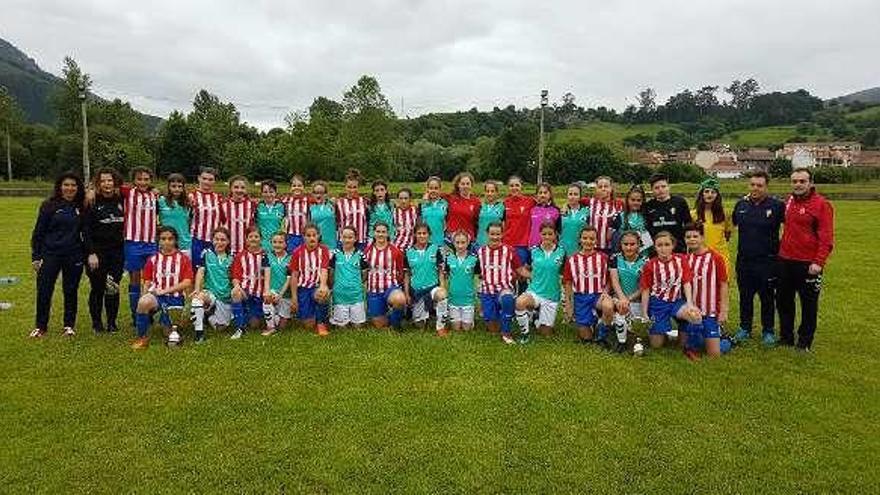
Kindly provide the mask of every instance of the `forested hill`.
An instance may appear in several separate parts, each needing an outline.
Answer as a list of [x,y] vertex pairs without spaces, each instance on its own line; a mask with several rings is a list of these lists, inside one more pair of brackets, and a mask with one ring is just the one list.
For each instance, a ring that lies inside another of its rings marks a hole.
[[[0,86],[5,86],[9,94],[13,96],[21,109],[27,122],[54,125],[58,120],[51,101],[53,93],[63,86],[62,79],[41,69],[34,60],[6,40],[0,38]],[[154,132],[162,120],[158,117],[141,114],[145,126],[149,132]]]

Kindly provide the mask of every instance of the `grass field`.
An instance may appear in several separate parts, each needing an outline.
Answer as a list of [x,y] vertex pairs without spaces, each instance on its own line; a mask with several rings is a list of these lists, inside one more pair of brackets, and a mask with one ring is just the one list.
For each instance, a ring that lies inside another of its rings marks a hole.
[[[735,131],[724,136],[718,140],[733,147],[738,148],[780,146],[792,138],[798,135],[796,126],[771,126],[752,129]],[[803,136],[809,141],[833,140],[833,137],[826,133]]]
[[837,202],[837,245],[828,269],[813,355],[749,344],[718,361],[689,362],[671,348],[639,359],[575,345],[571,329],[560,328],[556,337],[525,346],[506,347],[480,331],[439,340],[426,332],[410,331],[400,335],[367,331],[340,332],[323,341],[298,329],[268,339],[252,334],[237,343],[213,334],[206,345],[170,350],[158,344],[139,354],[125,346],[132,333],[97,337],[89,333],[83,281],[78,337],[70,342],[60,339],[60,310],[54,311],[49,337],[36,343],[25,338],[33,323],[33,277],[28,274],[28,240],[38,199],[0,199],[6,243],[0,255],[0,273],[22,275],[21,285],[0,289],[0,298],[15,302],[12,310],[0,313],[0,446],[0,492],[141,492],[382,493],[393,492],[864,493],[875,492],[880,481],[880,386],[880,324],[874,305],[880,296],[880,265],[874,245],[880,225],[877,202]]
[[598,142],[609,145],[622,146],[624,138],[638,134],[642,134],[654,136],[663,129],[678,129],[676,125],[658,124],[640,124],[626,125],[607,122],[593,122],[573,128],[557,130],[550,134],[548,138],[549,142],[578,142]]

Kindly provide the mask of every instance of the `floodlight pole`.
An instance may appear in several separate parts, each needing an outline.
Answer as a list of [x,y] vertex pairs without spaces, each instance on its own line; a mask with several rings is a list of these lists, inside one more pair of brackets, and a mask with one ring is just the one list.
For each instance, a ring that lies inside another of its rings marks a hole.
[[90,181],[90,165],[88,144],[89,140],[87,114],[87,93],[85,85],[86,84],[80,83],[79,88],[79,96],[81,103],[81,112],[83,131],[83,156],[82,160],[83,174],[83,179],[86,184]]

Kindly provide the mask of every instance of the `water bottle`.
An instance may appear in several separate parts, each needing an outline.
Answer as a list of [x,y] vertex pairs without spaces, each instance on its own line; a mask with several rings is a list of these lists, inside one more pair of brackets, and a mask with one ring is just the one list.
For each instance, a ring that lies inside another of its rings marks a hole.
[[640,357],[644,355],[644,351],[645,351],[641,338],[637,338],[635,343],[633,347],[633,353],[636,357]]
[[14,276],[2,276],[4,277],[0,277],[0,286],[9,286],[17,284],[19,282],[19,278]]

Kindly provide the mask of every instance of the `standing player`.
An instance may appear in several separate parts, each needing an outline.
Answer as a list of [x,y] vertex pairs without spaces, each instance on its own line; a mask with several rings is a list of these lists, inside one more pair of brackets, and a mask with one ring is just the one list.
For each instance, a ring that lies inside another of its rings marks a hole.
[[192,240],[191,259],[197,267],[203,260],[202,251],[210,248],[213,231],[224,223],[222,217],[222,209],[223,199],[221,195],[214,191],[217,173],[214,168],[202,168],[198,177],[198,188],[189,195],[189,203],[192,213],[191,226]]
[[173,173],[168,176],[166,193],[158,198],[158,220],[160,225],[173,227],[177,233],[179,238],[178,246],[180,251],[190,257],[192,240],[191,229],[191,211],[188,201],[186,189],[186,178],[181,174]]
[[[282,201],[284,205],[286,214],[284,224],[286,226],[287,238],[287,250],[290,254],[303,243],[302,231],[309,219],[310,207],[310,202],[308,197],[305,193],[305,184],[301,175],[292,175],[290,182],[290,194],[286,195]],[[324,186],[324,193],[326,196],[326,183]],[[267,233],[263,232],[264,240]]]
[[563,248],[567,256],[571,256],[580,251],[580,239],[582,230],[589,222],[590,214],[590,210],[588,206],[582,206],[580,203],[582,199],[582,190],[580,184],[572,184],[568,186],[566,196],[566,206],[563,212],[560,222],[560,244]]
[[322,181],[314,181],[312,184],[312,199],[308,209],[310,221],[318,227],[321,243],[331,249],[336,249],[337,245],[337,227],[335,207],[333,203],[327,196],[328,187],[326,182]]
[[689,253],[688,260],[693,276],[692,286],[694,304],[700,311],[702,318],[701,324],[692,324],[687,327],[690,340],[686,345],[693,352],[698,353],[704,342],[707,354],[711,357],[721,356],[720,345],[720,327],[726,323],[728,315],[728,286],[727,263],[720,254],[706,246],[702,225],[691,224],[685,227],[685,237]]
[[483,200],[480,209],[476,237],[476,246],[481,247],[487,244],[488,239],[486,230],[489,224],[504,221],[505,207],[499,196],[499,181],[489,180],[483,184]]
[[522,276],[529,280],[527,290],[516,299],[516,316],[521,330],[520,343],[528,343],[530,339],[529,323],[534,312],[538,312],[536,324],[542,336],[551,336],[554,327],[561,295],[561,288],[560,277],[565,257],[564,252],[557,242],[557,233],[555,225],[551,223],[546,223],[540,228],[541,244],[531,249],[530,256],[530,262],[523,267]]
[[474,275],[478,273],[478,256],[469,252],[469,236],[464,232],[458,232],[453,235],[453,244],[454,252],[447,254],[444,265],[448,288],[448,303],[449,317],[452,329],[456,331],[472,329],[474,325],[475,301]]
[[595,189],[593,197],[582,199],[582,203],[590,207],[590,225],[597,229],[598,239],[597,248],[609,255],[612,250],[612,245],[613,231],[611,225],[612,220],[622,209],[622,203],[614,197],[613,183],[611,178],[607,176],[601,176],[595,179]]
[[702,226],[704,241],[708,247],[723,257],[729,273],[730,257],[728,243],[732,234],[732,224],[730,216],[724,210],[722,196],[720,192],[720,186],[717,179],[710,178],[701,182],[695,203],[695,208],[690,212],[694,222]]
[[252,226],[246,233],[246,249],[236,254],[230,271],[233,285],[232,292],[232,311],[235,321],[236,329],[230,339],[240,339],[245,333],[247,326],[256,327],[265,316],[263,310],[264,278],[264,270],[269,265],[261,245],[261,239],[259,230]]
[[501,223],[494,223],[487,226],[488,244],[477,251],[478,265],[478,270],[481,280],[479,294],[483,318],[487,323],[490,332],[497,333],[500,329],[502,341],[506,344],[514,344],[511,334],[515,303],[513,291],[516,273],[522,266],[514,248],[502,243],[502,233],[503,229]]
[[[563,272],[566,296],[566,316],[569,321],[574,321],[577,327],[578,336],[583,344],[594,340],[603,347],[607,347],[607,329],[611,325],[614,314],[614,304],[608,293],[608,256],[596,248],[598,234],[593,226],[587,226],[582,229],[580,236],[581,250],[567,258]],[[617,351],[622,352],[625,348],[626,334],[618,334]],[[601,314],[601,322],[597,328],[597,312]]]
[[685,199],[677,195],[670,195],[668,176],[658,173],[650,177],[649,182],[653,195],[651,199],[645,202],[644,213],[648,231],[654,239],[660,231],[665,231],[671,234],[675,240],[675,252],[684,253],[685,249],[683,227],[692,222],[690,210]]
[[405,268],[404,289],[412,309],[412,320],[417,326],[424,327],[430,316],[431,309],[435,309],[436,319],[436,331],[438,336],[443,337],[447,336],[446,319],[448,311],[448,304],[445,277],[443,273],[443,257],[439,246],[428,242],[431,235],[430,229],[426,224],[420,223],[415,227],[415,244],[405,251]]
[[541,183],[537,188],[535,200],[535,204],[532,208],[530,214],[529,247],[532,248],[541,244],[542,240],[542,236],[541,232],[545,225],[551,225],[555,230],[559,231],[560,211],[553,201],[552,189],[549,183]]
[[[119,285],[123,273],[124,219],[123,199],[118,191],[123,179],[113,168],[101,168],[94,177],[95,198],[85,212],[83,220],[83,237],[88,266],[87,274],[90,282],[89,307],[93,330],[97,335],[105,331],[114,332],[118,330],[117,319],[120,302]],[[107,323],[106,328],[102,321],[102,313],[106,307]]]
[[246,247],[248,231],[255,225],[255,216],[256,204],[247,194],[248,182],[244,176],[238,175],[229,179],[230,195],[223,204],[223,216],[225,226],[229,229],[231,238],[231,252],[235,255],[244,251]]
[[136,324],[136,309],[139,303],[141,295],[141,273],[148,259],[157,252],[156,240],[157,212],[158,193],[152,187],[153,172],[145,167],[137,167],[132,170],[133,187],[122,185],[121,190],[124,201],[125,220],[124,225],[124,247],[125,269],[129,274],[129,299],[133,322]]
[[508,194],[504,201],[505,215],[503,229],[503,243],[515,249],[518,259],[523,263],[528,263],[531,210],[535,204],[534,197],[523,195],[523,184],[521,178],[517,176],[511,176],[508,180]]
[[330,257],[330,252],[327,247],[319,243],[319,233],[317,227],[312,224],[307,224],[303,231],[304,243],[291,256],[289,267],[292,308],[296,311],[297,317],[308,329],[316,328],[317,335],[326,337],[329,333],[327,326],[329,314],[330,292],[328,286],[328,269]]
[[414,243],[414,230],[415,226],[418,221],[418,208],[412,204],[412,191],[408,188],[403,188],[398,191],[397,198],[397,202],[394,209],[393,219],[395,234],[394,245],[403,251],[408,248]]
[[263,337],[272,335],[285,326],[292,316],[292,300],[290,290],[290,279],[288,274],[291,255],[286,251],[287,243],[287,235],[282,231],[276,231],[271,237],[271,249],[266,253],[267,265],[264,276],[266,280],[265,284],[264,303],[263,309],[266,322],[266,327],[262,333]]
[[351,169],[346,173],[345,184],[345,196],[336,200],[336,214],[338,233],[341,237],[341,229],[347,226],[353,226],[357,234],[357,245],[358,249],[364,249],[368,238],[368,220],[367,218],[369,206],[366,198],[360,196],[358,189],[360,184],[360,172],[355,169]]
[[406,296],[401,287],[405,265],[403,253],[389,242],[387,225],[381,222],[376,224],[374,242],[365,250],[364,255],[368,266],[367,281],[367,308],[368,316],[372,321],[375,328],[384,328],[389,324],[396,329],[400,329],[406,302]]
[[[646,263],[643,269],[640,281],[642,291],[641,308],[642,314],[648,315],[653,322],[649,332],[650,344],[652,348],[663,347],[667,336],[672,330],[671,319],[685,320],[692,324],[701,324],[700,310],[692,304],[692,274],[686,256],[675,252],[675,237],[668,232],[660,231],[654,237],[654,248],[657,255]],[[685,347],[686,356],[690,359],[698,359],[699,355]],[[683,343],[688,340],[685,332],[679,337]]]
[[446,218],[444,239],[446,244],[441,246],[452,245],[452,234],[460,230],[468,234],[472,243],[475,239],[481,203],[480,199],[472,193],[474,181],[473,175],[468,172],[460,172],[453,179],[453,192],[445,197],[448,203],[449,210]]
[[230,238],[228,230],[224,227],[216,227],[213,232],[211,248],[202,251],[203,258],[196,274],[195,286],[191,303],[191,312],[194,325],[196,343],[205,342],[204,322],[206,314],[209,314],[208,321],[216,330],[224,330],[230,323],[232,318],[231,303],[231,297],[232,285],[230,272],[234,257],[229,253]]
[[364,301],[363,273],[368,267],[361,251],[356,249],[356,230],[351,226],[342,228],[341,247],[332,251],[329,267],[332,273],[332,292],[333,308],[331,322],[335,327],[344,327],[351,324],[358,328],[366,322],[366,311]]
[[177,232],[171,227],[164,226],[159,229],[159,252],[150,257],[144,268],[145,292],[137,303],[137,338],[131,346],[135,349],[146,349],[150,343],[148,333],[151,321],[150,314],[160,311],[160,324],[164,327],[168,345],[179,345],[181,341],[178,325],[172,318],[170,312],[176,312],[175,316],[179,321],[179,313],[184,309],[186,292],[192,287],[193,275],[190,259],[177,249]]
[[432,176],[427,179],[426,184],[426,192],[425,197],[419,206],[419,212],[418,216],[419,220],[429,226],[431,234],[430,242],[438,246],[443,246],[445,242],[444,236],[444,232],[446,220],[449,210],[449,203],[443,198],[441,193],[442,183],[440,177]]
[[612,249],[614,253],[620,253],[620,240],[624,232],[634,232],[639,236],[642,250],[645,251],[649,250],[653,244],[651,236],[648,232],[646,221],[642,209],[645,197],[645,193],[641,185],[636,184],[631,187],[627,193],[623,203],[623,209],[613,218],[611,226],[614,233],[612,244]]
[[376,223],[382,222],[389,226],[389,238],[393,239],[396,237],[394,225],[394,206],[389,197],[387,185],[383,180],[377,180],[372,183],[372,193],[370,199],[370,206],[368,216],[369,222],[369,238],[373,239],[373,231]]
[[272,239],[275,233],[284,231],[284,223],[286,220],[286,212],[285,205],[277,199],[277,184],[272,180],[264,180],[261,184],[261,201],[257,204],[255,214],[255,222],[260,230],[264,251],[268,252],[272,251]]

